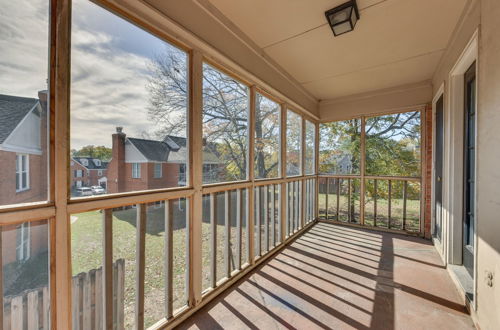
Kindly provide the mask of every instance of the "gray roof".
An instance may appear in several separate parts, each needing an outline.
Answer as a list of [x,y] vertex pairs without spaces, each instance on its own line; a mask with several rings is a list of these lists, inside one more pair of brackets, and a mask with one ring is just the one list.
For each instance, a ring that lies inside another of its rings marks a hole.
[[[101,161],[101,166],[97,166],[93,160],[97,158],[87,157],[73,157],[73,159],[88,169],[93,170],[91,169],[99,170],[103,170],[107,169],[109,162]],[[88,165],[84,165],[82,162],[82,159],[86,159],[88,161]]]
[[142,139],[132,138],[127,138],[144,156],[148,161],[165,162],[167,161],[170,152],[170,148],[168,144],[162,141],[158,141]]
[[0,144],[4,142],[13,131],[19,124],[22,120],[38,102],[38,99],[34,98],[28,98],[12,96],[0,94]]
[[[188,158],[187,151],[187,138],[182,137],[167,135],[163,141],[159,141],[133,138],[127,138],[143,155],[148,161],[159,162],[167,162],[182,163],[186,162]],[[203,157],[204,163],[220,163],[220,161],[214,153],[206,146],[203,149]]]

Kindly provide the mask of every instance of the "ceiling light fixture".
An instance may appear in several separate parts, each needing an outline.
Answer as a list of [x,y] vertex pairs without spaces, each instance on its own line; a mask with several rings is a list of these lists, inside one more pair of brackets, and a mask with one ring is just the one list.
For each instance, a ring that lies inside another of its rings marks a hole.
[[359,13],[356,2],[355,0],[351,0],[343,4],[327,11],[325,13],[328,23],[329,23],[334,34],[336,36],[349,32],[353,30],[356,24],[359,19]]

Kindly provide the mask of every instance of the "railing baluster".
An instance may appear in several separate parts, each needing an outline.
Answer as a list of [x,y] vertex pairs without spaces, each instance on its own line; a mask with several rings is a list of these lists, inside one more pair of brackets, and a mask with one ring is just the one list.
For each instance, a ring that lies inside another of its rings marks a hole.
[[[278,200],[277,198],[278,208],[277,229],[278,232],[277,237],[277,242],[280,243],[282,242],[283,226],[283,220],[286,216],[286,203],[284,203],[285,199],[285,195],[284,190],[285,184],[278,184]],[[283,216],[285,213],[285,217]]]
[[272,238],[271,243],[272,247],[275,247],[276,245],[275,232],[276,219],[275,212],[275,201],[276,201],[275,197],[276,189],[276,185],[272,184],[271,199],[271,236]]
[[289,235],[290,228],[289,221],[290,216],[291,218],[290,195],[290,184],[289,182],[284,185],[285,188],[283,200],[285,200],[285,227],[285,237]]
[[378,181],[376,178],[374,181],[374,197],[373,195],[374,201],[374,225],[376,228],[377,224],[377,203],[378,185]]
[[348,222],[353,222],[353,215],[351,213],[351,192],[352,194],[351,187],[351,180],[349,177],[348,182]]
[[165,282],[166,286],[165,291],[165,314],[167,319],[170,319],[173,315],[173,220],[173,209],[171,200],[167,200],[165,203],[165,247]]
[[336,220],[339,221],[340,221],[340,199],[341,183],[340,178],[337,178],[337,185],[336,202]]
[[145,250],[147,211],[147,204],[138,204],[137,210],[136,229],[136,278],[135,287],[136,291],[135,302],[135,323],[136,329],[144,329],[144,318],[145,272]]
[[267,185],[263,187],[264,199],[264,209],[263,207],[264,215],[264,220],[263,218],[264,226],[264,248],[265,252],[269,251],[269,227],[268,229],[269,223],[269,206],[268,202],[269,202],[268,198],[269,190],[269,186]]
[[406,226],[407,210],[407,191],[408,181],[404,181],[403,192],[403,230],[406,230]]
[[388,180],[388,227],[390,230],[391,226],[391,220],[392,202],[392,181],[390,180]]
[[329,218],[328,212],[329,204],[328,206],[329,190],[329,178],[326,178],[325,198],[325,220],[328,220]]
[[210,277],[211,287],[214,288],[216,287],[217,279],[217,204],[216,200],[217,196],[215,193],[210,193],[210,217],[211,235],[210,244],[211,248],[210,255],[211,256],[210,261],[211,259],[210,270],[211,268]]
[[237,249],[236,255],[236,263],[235,267],[237,270],[241,270],[242,254],[242,224],[241,226],[242,220],[242,190],[237,188],[236,193],[236,222],[237,234],[236,251]]
[[104,307],[103,316],[104,329],[113,329],[113,257],[113,236],[112,231],[113,209],[105,209],[103,212],[103,248],[104,252],[103,259],[103,309]]
[[226,278],[230,278],[231,274],[231,259],[232,255],[231,240],[231,212],[230,195],[230,191],[226,190],[224,193],[224,200],[225,210],[224,214],[225,224],[225,253],[224,257]]
[[257,256],[261,256],[261,221],[260,216],[261,212],[260,197],[261,190],[260,186],[255,188],[256,197],[255,200],[255,206],[253,207],[256,207],[255,212],[255,216],[256,220],[255,223],[256,233],[255,237],[257,253],[255,254],[256,258]]

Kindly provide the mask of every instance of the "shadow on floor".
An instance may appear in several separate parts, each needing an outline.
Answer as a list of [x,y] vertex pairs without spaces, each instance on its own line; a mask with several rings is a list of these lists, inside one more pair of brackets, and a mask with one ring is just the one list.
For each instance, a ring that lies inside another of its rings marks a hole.
[[449,276],[433,246],[427,240],[390,233],[384,233],[319,222],[303,235],[180,325],[178,329],[395,329],[472,329],[473,325]]

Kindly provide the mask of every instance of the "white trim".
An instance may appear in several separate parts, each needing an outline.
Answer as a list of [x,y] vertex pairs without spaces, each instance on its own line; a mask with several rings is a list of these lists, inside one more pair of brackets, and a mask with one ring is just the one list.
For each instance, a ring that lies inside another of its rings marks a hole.
[[[6,151],[10,152],[23,153],[38,155],[42,155],[43,151],[41,148],[31,148],[21,147],[14,145],[10,144],[9,141],[12,135],[16,133],[34,110],[37,109],[40,103],[38,99],[35,104],[26,114],[22,119],[5,139],[3,143],[0,146],[0,150]],[[42,120],[40,115],[40,122]],[[40,138],[40,143],[42,142]]]
[[[479,112],[477,106],[478,92],[477,83],[479,79],[478,30],[476,30],[449,74],[448,98],[447,107],[445,107],[445,147],[448,151],[444,154],[446,159],[444,167],[449,169],[449,175],[443,179],[444,191],[443,203],[447,202],[445,206],[446,230],[447,234],[446,247],[446,262],[459,265],[463,263],[462,259],[463,231],[463,158],[464,118],[464,74],[472,64],[476,61],[476,121],[475,138],[477,142],[477,125]],[[473,301],[471,305],[474,310],[477,306],[477,246],[478,242],[477,231],[478,220],[477,205],[477,183],[474,192],[476,201],[474,207],[475,220],[474,247],[474,268]],[[477,171],[478,151],[476,150],[475,160],[476,164],[475,182],[477,182]]]
[[[160,162],[156,162],[154,163],[153,174],[153,178],[158,179],[163,177],[163,171],[162,164],[164,164]],[[159,164],[159,176],[157,176],[157,167]]]
[[0,150],[2,151],[27,154],[35,155],[39,156],[43,154],[42,150],[41,149],[27,148],[16,146],[10,145],[5,143],[1,144],[0,145]]
[[[15,170],[16,178],[16,193],[26,191],[30,189],[30,169],[29,154],[18,153],[20,154],[16,154],[16,172]],[[25,171],[22,168],[22,159],[25,158]],[[23,173],[25,172],[26,174],[26,182],[22,179],[23,177]],[[19,177],[19,189],[17,183],[18,181],[18,175]]]
[[135,162],[136,163],[132,163],[131,168],[132,171],[131,176],[132,179],[140,179],[141,177],[141,163]]
[[[146,156],[136,147],[134,143],[127,138],[124,144],[125,150],[125,158],[124,162],[133,164],[134,163],[148,163],[150,162]],[[143,159],[139,160],[135,160],[133,161],[127,160],[127,155],[126,148],[127,142],[141,155]]]
[[[441,217],[441,239],[439,240],[435,237],[436,233],[434,232],[435,224],[435,189],[434,185],[435,181],[436,161],[436,104],[441,97],[443,97],[443,120],[446,106],[445,101],[445,83],[443,82],[434,96],[432,102],[432,156],[431,179],[431,230],[432,240],[442,259],[446,265],[446,253],[443,242],[446,242],[444,227],[444,213]],[[442,200],[444,199],[442,193]],[[443,158],[443,164],[444,162],[444,156]],[[443,138],[444,140],[444,133]],[[443,123],[444,126],[444,120]]]

